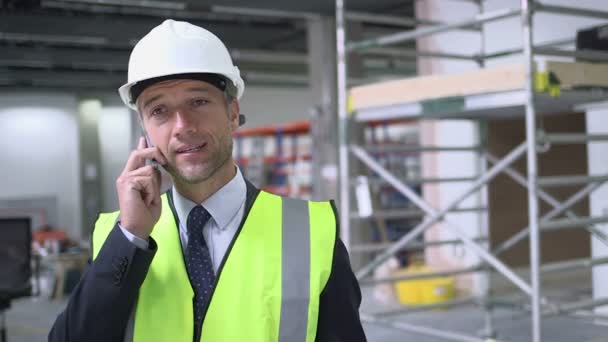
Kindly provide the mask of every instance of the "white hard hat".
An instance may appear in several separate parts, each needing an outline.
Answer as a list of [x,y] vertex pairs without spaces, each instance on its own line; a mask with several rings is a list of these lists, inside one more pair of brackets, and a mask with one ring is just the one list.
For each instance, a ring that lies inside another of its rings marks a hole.
[[221,76],[229,82],[227,86],[236,98],[240,99],[244,91],[244,82],[237,67],[233,65],[231,57],[227,49],[220,39],[209,31],[186,22],[167,20],[160,25],[154,28],[136,44],[130,56],[128,71],[128,82],[120,87],[118,91],[123,102],[133,110],[137,110],[131,89],[139,82],[165,79],[185,74],[213,74]]

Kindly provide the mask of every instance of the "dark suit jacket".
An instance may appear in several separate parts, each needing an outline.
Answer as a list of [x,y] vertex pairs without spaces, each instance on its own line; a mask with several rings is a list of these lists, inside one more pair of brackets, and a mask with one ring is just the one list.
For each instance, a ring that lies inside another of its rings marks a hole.
[[[148,250],[139,249],[125,237],[117,224],[107,238],[94,262],[90,264],[79,283],[71,295],[66,308],[57,318],[48,337],[48,341],[53,342],[68,341],[72,342],[123,341],[127,323],[136,300],[138,291],[146,276],[149,267],[157,248],[156,242],[150,237]],[[321,296],[316,342],[360,342],[366,340],[360,321],[358,311],[361,299],[361,292],[357,281],[351,269],[348,254],[340,239],[336,237],[331,275]],[[259,191],[247,181],[246,214],[250,209]],[[169,202],[172,203],[172,197],[169,191]],[[174,217],[177,217],[172,205]]]

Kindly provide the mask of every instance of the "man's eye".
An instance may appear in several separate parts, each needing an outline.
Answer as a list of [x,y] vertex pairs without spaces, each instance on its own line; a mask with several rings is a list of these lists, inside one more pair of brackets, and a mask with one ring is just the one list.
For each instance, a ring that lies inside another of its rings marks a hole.
[[204,99],[196,99],[198,100],[194,100],[192,103],[193,106],[196,107],[202,106],[210,102]]
[[160,108],[156,108],[151,111],[150,114],[151,117],[158,117],[164,115],[166,111],[163,107],[158,107]]

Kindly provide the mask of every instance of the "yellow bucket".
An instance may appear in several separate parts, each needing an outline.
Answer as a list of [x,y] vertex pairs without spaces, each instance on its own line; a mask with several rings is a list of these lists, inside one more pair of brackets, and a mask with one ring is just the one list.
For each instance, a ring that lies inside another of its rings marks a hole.
[[[451,277],[435,277],[431,278],[399,281],[395,285],[396,292],[400,303],[407,305],[419,305],[439,303],[451,300],[454,296],[454,279]],[[398,270],[393,275],[399,276],[434,272],[432,269],[424,265],[412,265],[405,269]]]

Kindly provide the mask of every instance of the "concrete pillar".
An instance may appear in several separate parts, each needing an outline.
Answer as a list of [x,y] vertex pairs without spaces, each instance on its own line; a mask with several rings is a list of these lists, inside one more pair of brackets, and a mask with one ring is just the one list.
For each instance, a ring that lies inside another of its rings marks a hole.
[[[318,102],[312,111],[313,117],[313,189],[314,199],[338,198],[338,150],[337,127],[338,123],[337,100],[336,28],[334,18],[320,17],[308,20],[309,82],[313,99]],[[359,56],[352,54],[347,57],[348,78],[361,77],[362,71],[362,62]],[[362,241],[369,241],[370,230],[357,227],[358,222],[351,222],[351,243],[358,243]],[[362,38],[362,29],[359,24],[349,23],[346,28],[347,40],[358,40]],[[349,130],[350,141],[357,142],[363,142],[362,129],[352,124]],[[355,268],[359,267],[364,261],[357,255],[351,255],[351,261]],[[351,167],[350,171],[352,175],[358,174],[359,167],[351,157]],[[351,208],[356,208],[356,204],[351,195]]]
[[80,152],[81,192],[82,205],[81,226],[80,228],[82,237],[87,237],[91,232],[103,202],[103,198],[100,152],[98,130],[99,119],[102,107],[100,100],[83,100],[78,105]]
[[[338,198],[337,172],[338,148],[337,135],[337,80],[335,26],[334,18],[327,17],[319,17],[308,21],[309,84],[313,99],[317,102],[312,111],[316,122],[313,142],[314,148],[313,192],[316,199]],[[348,77],[360,77],[362,70],[362,61],[357,55],[348,55]],[[347,23],[347,40],[358,40],[362,35],[362,29],[360,25],[353,23]]]
[[135,135],[131,132],[133,125],[132,118],[135,114],[123,106],[104,106],[102,109],[99,124],[100,156],[101,161],[103,196],[103,200],[101,208],[104,212],[118,210],[119,206],[116,190],[116,179],[122,172],[132,149],[135,145],[131,138]]
[[308,33],[309,85],[314,101],[316,101],[315,106],[312,110],[313,133],[313,195],[315,199],[337,198],[337,154],[337,141],[335,133],[337,129],[337,97],[336,82],[337,74],[336,67],[335,28],[334,19],[327,17],[320,17],[308,20]]
[[[468,120],[426,120],[420,124],[420,139],[422,145],[439,146],[472,146],[480,143],[479,127],[476,122]],[[440,152],[422,154],[421,168],[422,178],[473,177],[479,173],[479,160],[475,152]],[[417,41],[418,50],[425,51],[468,54],[479,53],[482,46],[482,34],[478,32],[467,32],[460,30],[422,38]],[[439,0],[430,0],[416,3],[417,17],[422,19],[449,22],[469,19],[480,11],[475,3],[447,2]],[[455,245],[426,249],[425,260],[432,268],[445,269],[467,267],[479,263],[479,257],[461,245]],[[434,208],[442,208],[465,190],[473,182],[461,182],[457,183],[432,183],[423,185],[423,196]],[[418,58],[419,75],[455,73],[480,68],[475,62],[440,59]],[[480,213],[453,213],[447,215],[451,222],[457,223],[472,239],[486,234]],[[456,239],[449,226],[439,223],[429,229],[425,235],[425,240],[430,241]],[[459,287],[478,294],[484,286],[482,276],[458,276]],[[471,195],[462,207],[475,207],[481,204],[481,196]]]

